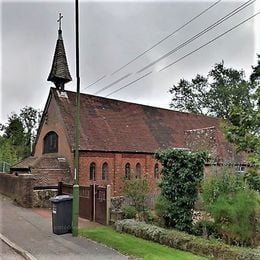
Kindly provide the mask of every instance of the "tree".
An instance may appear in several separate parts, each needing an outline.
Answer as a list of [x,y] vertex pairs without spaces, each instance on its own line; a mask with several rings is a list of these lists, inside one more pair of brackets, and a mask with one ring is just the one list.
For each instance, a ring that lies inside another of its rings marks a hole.
[[[16,163],[21,159],[20,155],[19,155],[17,150],[13,144],[12,145],[11,140],[0,136],[0,148],[1,146],[0,153],[0,163],[4,164],[5,163],[9,164],[7,165],[12,165]],[[0,171],[2,170],[1,168]]]
[[250,77],[250,79],[253,83],[254,82],[258,79],[259,81],[260,77],[260,55],[257,54],[258,60],[258,65],[254,67],[253,65],[252,67],[253,71]]
[[20,112],[19,116],[23,124],[25,132],[25,152],[28,156],[31,153],[32,149],[32,144],[34,141],[36,136],[36,132],[38,127],[41,115],[41,112],[40,112],[35,109],[31,107],[27,107],[27,106],[20,110]]
[[15,146],[20,146],[24,144],[24,129],[23,124],[21,120],[18,116],[18,115],[14,113],[9,116],[8,119],[7,126],[3,127],[4,131],[4,136],[5,138],[10,140],[11,144]]
[[31,107],[25,107],[20,110],[19,116],[15,113],[13,113],[9,116],[6,124],[4,125],[1,124],[1,131],[3,131],[3,138],[7,140],[12,145],[14,150],[15,150],[17,155],[20,159],[28,156],[31,154],[31,150],[32,144],[35,138],[38,126],[41,113],[35,109]]
[[173,95],[170,106],[178,110],[207,115],[215,116],[229,120],[230,120],[233,106],[240,106],[243,110],[253,106],[251,98],[251,93],[254,92],[255,86],[245,79],[244,71],[240,71],[230,68],[225,68],[223,60],[221,63],[215,64],[212,70],[208,74],[206,78],[198,74],[191,82],[181,79],[177,85],[173,85],[169,92]]
[[[250,77],[251,83],[254,87],[254,92],[250,94],[250,97],[252,105],[246,108],[240,105],[234,105],[231,110],[231,114],[230,119],[231,124],[227,124],[225,127],[226,132],[226,136],[228,140],[236,145],[238,151],[243,151],[249,153],[249,160],[251,164],[257,167],[260,167],[260,87],[260,59],[258,61],[258,66],[253,67],[253,71]],[[260,57],[258,54],[258,59]]]

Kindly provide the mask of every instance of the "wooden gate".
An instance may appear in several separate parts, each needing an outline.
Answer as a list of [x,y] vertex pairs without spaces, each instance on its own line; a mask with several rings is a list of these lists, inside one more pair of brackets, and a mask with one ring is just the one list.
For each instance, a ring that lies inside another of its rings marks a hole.
[[[82,218],[88,219],[88,220],[97,222],[101,224],[106,225],[107,223],[107,187],[100,187],[97,185],[92,185],[88,186],[80,186],[79,189],[79,216]],[[59,194],[65,194],[72,195],[73,193],[73,185],[69,184],[59,183]]]
[[93,185],[92,185],[88,187],[84,186],[80,186],[79,191],[79,216],[82,218],[89,219],[87,220],[93,221]]
[[107,223],[107,188],[105,187],[100,187],[96,186],[95,199],[95,221],[101,224],[106,225]]

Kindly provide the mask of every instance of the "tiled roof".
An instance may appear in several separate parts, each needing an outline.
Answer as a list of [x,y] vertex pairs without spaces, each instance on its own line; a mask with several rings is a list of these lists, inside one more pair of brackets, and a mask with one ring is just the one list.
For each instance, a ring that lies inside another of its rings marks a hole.
[[48,81],[51,81],[55,83],[55,85],[58,84],[63,83],[63,84],[72,80],[69,70],[64,46],[62,36],[62,32],[63,31],[59,30],[59,36],[57,41],[53,60],[52,67],[50,73],[48,77]]
[[223,134],[218,127],[214,126],[215,127],[202,128],[198,129],[186,130],[185,133],[185,143],[187,147],[191,150],[196,151],[202,150],[210,152],[211,157],[211,161],[215,163],[233,163],[237,164],[238,163],[242,164],[246,163],[246,153],[236,153],[235,146],[225,140]]
[[35,157],[31,156],[26,158],[19,163],[14,165],[11,167],[13,170],[18,169],[30,169],[28,168],[35,169],[33,168],[42,169],[68,169],[69,167],[68,161],[64,158],[58,154],[44,154],[43,156],[39,157]]
[[[185,140],[185,130],[213,127],[219,128],[220,120],[216,118],[164,109],[99,97],[85,94],[80,94],[81,104],[80,120],[81,124],[80,131],[81,135],[80,140],[80,150],[108,151],[154,153],[156,150],[173,147],[183,148],[187,147]],[[52,93],[57,103],[66,128],[69,141],[73,148],[74,144],[76,92],[67,91],[68,98],[60,98],[55,89],[51,89]],[[224,142],[223,133],[219,133],[219,142]]]

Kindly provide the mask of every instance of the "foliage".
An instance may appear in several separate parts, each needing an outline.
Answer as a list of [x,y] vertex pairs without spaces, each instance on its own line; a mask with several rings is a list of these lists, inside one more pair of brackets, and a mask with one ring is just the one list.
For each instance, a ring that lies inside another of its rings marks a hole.
[[253,83],[254,82],[259,79],[260,79],[260,55],[257,55],[258,59],[258,63],[257,66],[251,68],[253,68],[253,71],[250,77],[250,79]]
[[155,157],[162,163],[163,167],[162,173],[163,177],[160,186],[162,196],[168,200],[169,202],[167,211],[164,216],[166,226],[170,227],[174,227],[180,230],[190,232],[192,225],[192,213],[198,192],[198,185],[203,177],[203,172],[205,161],[209,158],[205,152],[200,152],[192,153],[187,151],[174,149],[169,149],[164,151],[155,153]]
[[209,257],[212,259],[230,259],[228,260],[237,259],[259,259],[259,252],[252,249],[248,250],[244,248],[240,248],[227,245],[219,241],[213,240],[209,240],[199,237],[194,236],[189,234],[172,229],[171,230],[158,227],[153,225],[147,224],[133,220],[122,220],[116,222],[115,225],[116,230],[120,232],[124,232],[147,240],[154,241],[167,246],[182,250],[187,250],[192,253]]
[[[7,164],[11,165],[19,161],[20,159],[20,158],[15,148],[12,144],[10,139],[7,139],[0,136],[0,148],[1,146],[0,153],[0,162],[5,163],[9,163]],[[0,171],[2,170],[1,168]]]
[[206,220],[202,220],[193,225],[192,231],[192,235],[193,234],[197,236],[202,236],[206,238],[213,238],[218,239],[220,236],[217,230],[216,224],[212,221]]
[[230,120],[233,106],[238,106],[245,110],[252,106],[252,102],[250,93],[253,92],[256,86],[245,79],[244,71],[240,71],[230,68],[226,68],[223,61],[220,63],[215,64],[212,70],[208,74],[206,78],[198,74],[191,82],[181,79],[177,85],[173,85],[169,92],[173,95],[170,106],[178,110],[201,114],[210,115]]
[[131,206],[127,205],[129,206],[124,206],[122,209],[124,217],[124,218],[129,219],[131,219],[136,217],[137,211],[135,207]]
[[115,249],[125,255],[131,256],[128,259],[133,259],[156,260],[158,259],[163,260],[170,260],[174,259],[185,260],[191,259],[189,260],[203,259],[203,258],[187,252],[164,246],[154,242],[144,240],[131,235],[117,232],[110,227],[100,227],[96,228],[88,228],[80,229],[79,232],[80,236],[86,237],[106,245],[111,248]]
[[158,218],[157,221],[159,225],[164,226],[168,222],[167,217],[167,212],[169,211],[169,207],[170,203],[169,202],[165,197],[160,194],[157,198],[155,202],[155,211]]
[[255,245],[257,222],[257,218],[259,215],[259,199],[257,193],[249,189],[241,177],[234,176],[227,174],[223,174],[218,176],[217,175],[208,180],[205,180],[202,186],[203,188],[203,197],[205,206],[210,213],[214,220],[219,232],[224,240],[229,244],[248,245]]
[[260,192],[260,174],[257,172],[253,170],[249,170],[245,175],[244,178],[249,187],[254,190]]
[[[253,108],[244,109],[241,107],[234,107],[231,114],[231,124],[225,125],[225,130],[227,139],[232,143],[236,144],[237,150],[240,151],[244,151],[250,154],[249,159],[251,164],[256,167],[260,167],[260,103],[257,107]],[[260,101],[260,91],[254,94],[255,99]]]
[[149,188],[147,180],[144,178],[135,178],[132,174],[130,179],[124,179],[123,182],[123,191],[124,195],[131,199],[132,204],[136,209],[138,213],[142,213],[140,216],[142,215],[145,209],[145,201],[147,197],[147,194],[149,190]]
[[29,155],[30,154],[32,149],[32,145],[34,141],[36,136],[36,132],[40,121],[41,116],[41,112],[40,112],[35,109],[31,107],[27,107],[27,106],[23,108],[20,111],[19,117],[20,117],[24,127],[25,131],[25,151],[26,155]]
[[[9,151],[13,153],[12,158],[17,158],[21,159],[28,156],[31,152],[32,142],[35,140],[36,132],[41,114],[40,112],[31,107],[25,107],[20,110],[20,114],[13,113],[9,116],[6,124],[4,125],[1,124],[1,131],[3,131],[3,136],[0,138],[5,139],[4,143],[9,147],[9,143],[12,147],[10,148],[5,148]],[[12,164],[18,160],[14,159],[8,161]]]

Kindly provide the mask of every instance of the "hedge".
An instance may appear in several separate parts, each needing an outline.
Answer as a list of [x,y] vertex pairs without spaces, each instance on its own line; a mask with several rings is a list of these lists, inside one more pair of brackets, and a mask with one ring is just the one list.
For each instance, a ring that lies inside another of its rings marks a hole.
[[142,222],[138,222],[132,219],[127,219],[123,220],[117,221],[114,225],[116,231],[128,233],[144,239],[160,243],[161,244],[178,249],[191,252],[198,255],[210,257],[216,259],[226,259],[230,260],[235,259],[241,259],[249,260],[260,259],[260,250],[255,249],[243,248],[236,247],[227,245],[221,242],[214,240],[209,240],[191,235],[172,229],[166,229],[162,228]]

